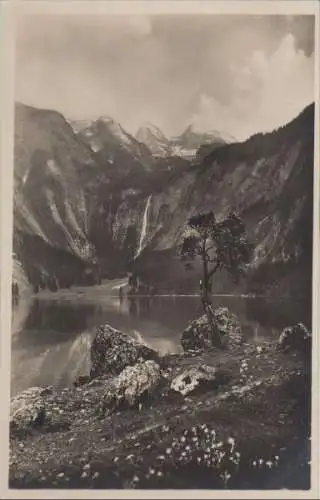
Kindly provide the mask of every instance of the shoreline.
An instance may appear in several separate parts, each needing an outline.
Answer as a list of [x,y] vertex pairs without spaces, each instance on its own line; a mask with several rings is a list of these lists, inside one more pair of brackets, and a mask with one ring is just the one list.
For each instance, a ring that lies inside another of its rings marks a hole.
[[[192,354],[187,352],[164,356],[159,362],[164,384],[157,389],[148,404],[143,404],[141,409],[121,409],[100,419],[95,412],[102,399],[110,379],[100,376],[78,387],[48,387],[43,400],[50,415],[48,423],[20,434],[12,431],[10,437],[10,488],[82,488],[105,489],[111,488],[182,489],[190,477],[190,488],[198,488],[221,489],[223,482],[211,471],[226,465],[224,461],[220,465],[197,463],[197,453],[205,457],[205,450],[194,448],[194,443],[190,440],[189,450],[183,447],[176,451],[175,443],[196,429],[200,440],[205,438],[208,429],[223,443],[234,441],[240,464],[234,468],[235,454],[227,455],[231,479],[227,489],[254,488],[256,480],[278,482],[276,488],[290,488],[290,484],[298,482],[297,489],[307,489],[310,478],[309,453],[303,461],[303,474],[297,477],[297,456],[292,451],[295,446],[308,446],[309,426],[307,413],[310,396],[310,364],[297,352],[284,353],[278,349],[276,341],[261,342],[260,347],[246,343],[229,351],[206,351]],[[229,375],[225,382],[220,385],[205,388],[202,392],[183,396],[169,392],[170,380],[189,367],[198,367],[206,363]],[[292,469],[290,479],[284,473],[288,466]],[[256,467],[257,460],[262,460],[263,466]],[[137,485],[132,483],[133,477],[138,477]],[[161,474],[149,474],[153,469]]]
[[[95,298],[115,298],[119,299],[119,294],[109,294],[102,295],[103,288],[100,284],[99,288],[92,289],[92,287],[80,288],[68,290],[58,290],[57,292],[47,291],[42,291],[36,294],[31,294],[28,296],[34,299],[61,298],[80,298],[84,296],[87,297],[90,295]],[[212,294],[211,297],[218,297],[252,299],[281,300],[296,300],[304,298],[299,296],[281,295],[282,296],[277,295],[270,297],[270,295],[258,294],[230,294],[218,293],[216,294]],[[148,299],[164,297],[171,298],[169,297],[178,298],[193,298],[200,297],[200,293],[178,293],[172,294],[164,292],[165,293],[145,294],[124,294],[122,299],[132,300],[142,298],[150,298]]]

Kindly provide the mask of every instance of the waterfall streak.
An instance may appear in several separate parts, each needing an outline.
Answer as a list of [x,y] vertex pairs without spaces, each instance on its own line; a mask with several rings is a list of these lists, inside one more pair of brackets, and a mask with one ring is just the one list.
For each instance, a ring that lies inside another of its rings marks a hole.
[[151,201],[152,195],[150,195],[147,200],[147,201],[144,212],[140,237],[138,249],[136,254],[136,258],[138,257],[142,250],[144,241],[146,236],[147,230],[148,214]]

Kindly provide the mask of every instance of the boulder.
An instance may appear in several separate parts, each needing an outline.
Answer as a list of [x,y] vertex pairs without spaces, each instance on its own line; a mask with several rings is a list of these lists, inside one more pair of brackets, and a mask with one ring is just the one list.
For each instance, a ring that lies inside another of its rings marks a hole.
[[99,407],[99,411],[100,415],[104,416],[106,412],[110,414],[118,409],[124,409],[133,407],[149,399],[152,394],[159,384],[161,379],[161,374],[159,365],[152,360],[148,360],[126,368],[116,377],[111,380],[103,397],[103,400]]
[[157,352],[145,345],[140,343],[127,334],[119,331],[108,325],[103,325],[98,327],[96,335],[91,346],[91,368],[90,379],[104,375],[118,375],[128,366],[134,366],[138,361],[149,360],[159,361],[159,356]]
[[89,383],[91,379],[90,380],[90,376],[84,375],[80,376],[73,382],[74,387],[79,387],[85,385]]
[[305,326],[305,325],[301,323],[297,323],[297,324],[284,328],[279,338],[278,343],[280,348],[286,351],[293,350],[297,350],[303,352],[309,352],[311,349],[311,345],[312,335]]
[[22,431],[30,428],[39,426],[44,424],[45,418],[45,397],[51,391],[38,387],[32,387],[20,393],[11,400],[10,409],[10,429],[16,431]]
[[[208,322],[207,316],[204,313],[200,318],[190,321],[183,333],[181,339],[181,345],[185,351],[196,350],[206,350],[217,346],[215,344],[215,337]],[[232,346],[241,344],[243,340],[240,324],[236,316],[224,307],[218,307],[214,312],[216,325],[221,341],[222,346]]]
[[204,364],[201,364],[189,367],[176,376],[172,381],[170,386],[171,390],[178,392],[184,396],[195,392],[199,393],[216,387],[227,380],[228,378],[226,374],[212,366]]

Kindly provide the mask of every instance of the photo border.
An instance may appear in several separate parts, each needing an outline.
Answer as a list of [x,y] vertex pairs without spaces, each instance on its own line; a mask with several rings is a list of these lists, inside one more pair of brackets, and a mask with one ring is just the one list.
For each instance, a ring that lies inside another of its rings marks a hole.
[[319,218],[319,188],[320,184],[319,163],[319,73],[320,68],[319,49],[319,14],[320,2],[313,0],[234,1],[188,0],[148,0],[144,1],[124,0],[79,1],[75,0],[10,0],[0,5],[1,53],[2,74],[1,85],[1,119],[0,220],[1,243],[0,250],[1,265],[0,269],[1,291],[0,309],[1,327],[1,385],[2,409],[0,413],[0,442],[1,456],[0,479],[0,498],[89,498],[225,498],[281,498],[285,499],[302,498],[318,498],[319,490],[319,455],[316,450],[320,449],[319,436],[319,367],[320,356],[318,335],[313,334],[312,371],[312,450],[311,489],[307,491],[283,490],[94,490],[81,489],[77,490],[50,489],[24,490],[8,489],[9,457],[10,364],[11,354],[11,285],[12,263],[13,203],[13,150],[14,128],[14,51],[15,33],[19,16],[34,14],[126,15],[131,14],[159,15],[168,14],[210,14],[301,15],[306,14],[315,15],[315,127],[314,174],[313,267],[312,323],[312,331],[316,333],[319,326]]

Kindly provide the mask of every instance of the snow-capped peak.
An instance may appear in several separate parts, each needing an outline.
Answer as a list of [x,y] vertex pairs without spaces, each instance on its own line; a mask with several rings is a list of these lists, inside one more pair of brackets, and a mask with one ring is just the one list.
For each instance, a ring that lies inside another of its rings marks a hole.
[[110,117],[106,116],[103,116],[98,119],[98,122],[106,124],[110,133],[119,140],[119,142],[126,145],[130,145],[132,142],[132,137],[124,130],[120,124]]
[[170,142],[164,134],[159,127],[147,122],[142,125],[137,132],[135,138],[140,142],[145,144],[152,152],[154,154],[158,156],[165,156],[172,155],[173,151]]
[[149,137],[153,137],[161,141],[168,142],[168,140],[160,128],[151,123],[147,122],[142,124],[142,125],[137,132],[136,136],[137,140],[144,142],[145,139]]

